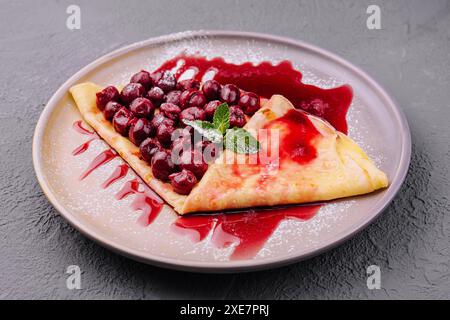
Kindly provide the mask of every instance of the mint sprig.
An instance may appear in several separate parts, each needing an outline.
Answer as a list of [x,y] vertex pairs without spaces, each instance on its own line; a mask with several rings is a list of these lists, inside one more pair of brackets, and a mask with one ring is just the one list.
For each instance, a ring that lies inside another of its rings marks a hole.
[[224,147],[236,153],[243,154],[253,154],[259,152],[260,145],[258,141],[247,131],[245,129],[236,127],[229,129],[230,125],[230,111],[227,103],[223,103],[217,107],[213,117],[213,122],[203,121],[197,120],[193,121],[189,120],[183,120],[183,123],[192,127],[199,133],[211,142],[219,144],[224,142]]
[[215,111],[213,118],[213,126],[223,134],[225,134],[226,130],[229,128],[230,124],[230,113],[229,108],[227,103],[222,103],[224,104],[219,105]]

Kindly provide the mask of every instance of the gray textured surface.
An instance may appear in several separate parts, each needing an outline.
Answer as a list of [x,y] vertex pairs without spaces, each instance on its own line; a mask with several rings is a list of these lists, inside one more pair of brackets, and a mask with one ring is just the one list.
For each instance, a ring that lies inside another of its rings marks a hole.
[[[10,1],[0,0],[0,130],[2,138],[0,144],[0,298],[267,298],[288,299],[323,298],[450,298],[450,218],[449,214],[450,108],[450,1],[285,1],[282,6],[276,1],[78,1],[71,0]],[[400,103],[409,121],[414,145],[410,173],[399,195],[385,213],[368,228],[340,247],[307,261],[276,270],[240,275],[211,275],[191,274],[159,269],[126,259],[98,246],[81,235],[60,218],[42,193],[34,176],[31,157],[31,143],[34,126],[45,104],[55,90],[73,73],[99,56],[132,42],[168,33],[196,29],[224,29],[265,32],[304,40],[335,52],[365,69],[385,86]],[[82,272],[82,290],[69,291],[65,285],[65,268],[72,264],[80,265]],[[82,11],[82,30],[70,32],[65,25],[67,5],[78,3]],[[379,4],[382,12],[382,30],[371,31],[366,28],[366,9],[369,4]],[[382,289],[370,291],[366,286],[366,267],[372,264],[380,265],[382,274]]]

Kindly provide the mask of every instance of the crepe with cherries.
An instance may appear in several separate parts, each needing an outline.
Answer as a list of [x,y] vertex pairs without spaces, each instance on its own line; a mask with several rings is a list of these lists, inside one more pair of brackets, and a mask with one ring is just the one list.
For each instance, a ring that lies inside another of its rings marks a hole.
[[[73,86],[70,91],[83,118],[134,170],[146,184],[161,196],[178,214],[219,211],[253,207],[296,204],[323,201],[369,193],[388,186],[387,175],[382,172],[355,142],[320,118],[297,109],[284,96],[274,95],[268,100],[261,99],[250,93],[246,99],[241,98],[247,93],[240,93],[242,105],[226,103],[227,96],[208,97],[208,88],[220,85],[208,83],[184,90],[152,90],[141,78],[137,85],[129,84],[120,91],[113,87],[104,88],[92,83],[83,83]],[[191,141],[194,134],[203,138],[198,141]],[[169,96],[174,91],[179,93]]]

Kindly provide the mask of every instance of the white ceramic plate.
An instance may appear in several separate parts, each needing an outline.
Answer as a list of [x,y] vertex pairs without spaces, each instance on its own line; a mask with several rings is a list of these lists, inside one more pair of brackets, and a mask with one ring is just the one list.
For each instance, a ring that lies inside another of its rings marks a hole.
[[[344,241],[366,226],[383,211],[398,191],[406,175],[410,159],[410,133],[404,115],[384,90],[366,74],[356,67],[331,53],[308,44],[283,38],[252,33],[200,31],[182,33],[151,39],[128,46],[102,57],[79,71],[57,90],[44,109],[36,128],[33,144],[33,161],[38,180],[49,200],[70,223],[84,234],[106,247],[134,259],[154,265],[184,270],[204,272],[235,272],[275,267],[308,258]],[[73,122],[82,119],[67,90],[76,83],[90,81],[103,85],[117,85],[126,83],[133,73],[141,69],[152,70],[181,52],[190,53],[201,53],[209,58],[220,56],[233,63],[290,60],[303,74],[304,82],[327,88],[349,83],[353,88],[354,97],[348,116],[349,134],[389,176],[390,186],[386,190],[363,196],[331,202],[321,208],[317,215],[307,221],[288,219],[282,221],[270,237],[264,241],[254,255],[238,259],[230,259],[239,241],[231,237],[229,246],[218,246],[213,232],[209,232],[203,241],[195,242],[196,234],[182,235],[174,231],[171,225],[179,217],[167,206],[150,226],[145,227],[136,222],[141,213],[130,208],[134,195],[119,201],[114,196],[124,184],[135,176],[131,169],[125,178],[104,189],[99,186],[121,162],[118,157],[96,170],[83,181],[78,178],[95,156],[109,147],[101,140],[94,140],[85,152],[77,156],[71,155],[74,149],[90,138],[72,129]]]

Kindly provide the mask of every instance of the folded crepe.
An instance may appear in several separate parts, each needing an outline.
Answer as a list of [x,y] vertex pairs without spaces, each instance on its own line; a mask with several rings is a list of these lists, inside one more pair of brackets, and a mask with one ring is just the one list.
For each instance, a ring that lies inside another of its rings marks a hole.
[[[317,117],[298,110],[283,96],[274,95],[248,121],[245,128],[259,139],[261,150],[267,151],[266,161],[261,161],[260,156],[255,160],[254,155],[238,155],[227,149],[211,164],[203,177],[188,195],[181,195],[173,191],[171,185],[153,177],[151,166],[140,157],[139,147],[135,146],[129,139],[116,132],[111,123],[105,119],[96,102],[96,93],[103,89],[92,83],[82,83],[72,87],[70,91],[83,118],[134,170],[146,183],[180,214],[264,206],[296,204],[329,200],[369,193],[388,186],[387,176],[379,170],[359,146],[343,133],[337,131],[328,123]],[[258,138],[259,129],[266,129],[265,138]],[[279,150],[279,154],[274,156],[269,150]],[[238,163],[229,159],[240,159]],[[304,144],[299,147],[298,141]],[[303,142],[304,136],[309,138]]]

